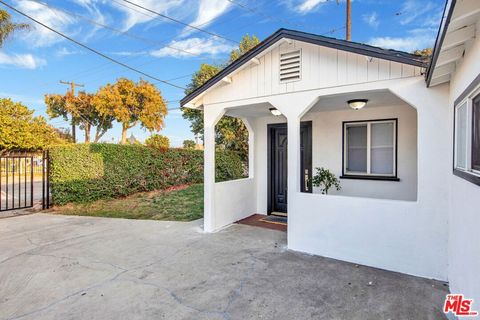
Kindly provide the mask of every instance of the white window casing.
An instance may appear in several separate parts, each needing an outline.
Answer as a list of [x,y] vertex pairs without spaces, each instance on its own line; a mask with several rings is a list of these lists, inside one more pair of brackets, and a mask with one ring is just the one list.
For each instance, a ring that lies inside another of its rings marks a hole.
[[468,105],[466,100],[455,108],[455,116],[456,120],[455,131],[455,166],[457,169],[466,170],[468,166],[467,167],[468,151],[468,133]]
[[476,176],[480,176],[480,171],[473,169],[472,164],[473,142],[474,127],[473,124],[473,100],[478,98],[480,95],[480,87],[478,87],[470,93],[465,99],[455,105],[455,111],[454,150],[454,169]]

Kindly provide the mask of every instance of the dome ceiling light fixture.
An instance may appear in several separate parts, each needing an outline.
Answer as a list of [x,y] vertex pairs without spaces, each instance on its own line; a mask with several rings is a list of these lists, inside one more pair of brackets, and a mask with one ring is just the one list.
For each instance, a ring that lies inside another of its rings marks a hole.
[[350,108],[351,108],[354,110],[359,110],[363,108],[367,104],[368,100],[366,99],[355,99],[347,101],[347,102]]
[[269,108],[269,111],[275,116],[279,116],[283,114],[277,109],[278,108],[273,107],[271,108]]

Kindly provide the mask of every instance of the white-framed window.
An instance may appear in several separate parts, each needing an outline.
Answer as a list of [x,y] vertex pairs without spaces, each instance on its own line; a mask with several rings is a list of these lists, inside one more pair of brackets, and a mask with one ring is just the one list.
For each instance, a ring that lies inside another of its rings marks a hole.
[[346,178],[350,177],[369,178],[375,177],[380,178],[397,178],[397,119],[387,119],[385,120],[376,120],[345,122],[343,124],[343,140],[344,144],[343,157],[343,177]]
[[460,171],[473,176],[480,176],[480,87],[463,100],[455,105],[455,128],[454,151],[455,155],[454,162],[454,166],[455,170]]

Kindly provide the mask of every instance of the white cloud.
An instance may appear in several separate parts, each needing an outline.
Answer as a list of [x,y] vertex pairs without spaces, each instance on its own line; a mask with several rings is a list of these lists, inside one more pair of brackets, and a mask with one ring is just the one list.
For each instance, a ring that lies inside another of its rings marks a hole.
[[288,7],[287,8],[297,13],[302,14],[307,14],[312,12],[319,8],[321,4],[328,2],[330,0],[284,0],[280,1],[285,5]]
[[[131,2],[148,9],[188,23],[195,26],[205,27],[217,18],[229,10],[232,6],[231,2],[224,0],[131,0]],[[158,23],[171,22],[167,19],[150,12],[130,3],[123,1],[91,0],[71,0],[79,5],[87,9],[92,14],[96,16],[96,20],[104,24],[105,17],[98,8],[100,4],[104,5],[107,4],[124,14],[124,18],[121,24],[122,30],[127,31],[137,25],[152,22]],[[181,35],[185,36],[192,33],[195,29],[185,27]],[[188,22],[189,18],[194,21]]]
[[148,52],[144,51],[113,51],[115,52],[110,52],[110,54],[114,55],[127,57],[134,56],[143,56],[148,54]]
[[[54,29],[61,32],[68,33],[68,28],[75,24],[75,19],[60,11],[53,9],[47,7],[35,2],[26,0],[19,0],[17,5],[19,10],[24,12],[32,16],[36,19]],[[37,47],[49,46],[62,40],[62,38],[58,35],[38,24],[32,23],[33,29],[26,33],[24,39],[30,44]]]
[[425,14],[431,12],[437,6],[433,3],[428,1],[411,0],[407,0],[402,7],[398,14],[400,18],[400,25],[406,25],[411,23]]
[[81,52],[73,50],[71,50],[66,47],[62,47],[58,49],[57,50],[55,53],[56,56],[60,57],[64,57],[66,56],[80,54]]
[[432,47],[435,41],[436,29],[432,28],[424,28],[418,29],[410,30],[407,36],[403,37],[380,37],[372,38],[369,42],[369,44],[387,49],[394,49],[409,52],[419,49],[423,49],[428,47]]
[[[211,23],[218,17],[225,13],[230,9],[231,5],[230,1],[224,0],[200,0],[197,13],[195,20],[188,24],[198,27],[206,27]],[[193,28],[186,27],[184,31],[184,35],[188,34],[195,31]]]
[[72,0],[76,3],[82,6],[87,7],[94,5],[95,0]]
[[[212,39],[196,38],[190,38],[184,40],[176,41],[172,41],[169,46],[161,49],[149,52],[151,55],[157,57],[175,57],[177,58],[192,57],[192,54],[196,55],[200,55],[204,54],[213,55],[229,52],[233,49],[233,46],[224,43],[217,40]],[[190,52],[191,54],[182,51],[171,49],[174,48]]]
[[[158,16],[152,13],[148,13],[148,12],[138,7],[125,2],[124,4],[121,0],[122,6],[117,3],[110,3],[115,7],[121,11],[126,15],[126,19],[123,23],[123,30],[127,31],[136,25],[144,23],[149,22],[155,19],[163,19]],[[179,8],[183,5],[185,0],[165,0],[161,1],[155,0],[133,0],[132,2],[144,7],[163,14],[170,15],[169,11]],[[79,0],[85,2],[91,2],[88,0]]]
[[[90,16],[93,16],[92,19],[93,20],[100,24],[106,24],[106,18],[98,8],[96,5],[95,0],[73,0],[74,2],[83,7],[86,8],[89,13]],[[86,40],[90,38],[95,35],[95,34],[100,28],[100,26],[94,26],[92,30],[84,37],[85,39]]]
[[370,13],[372,14],[364,14],[362,17],[363,21],[369,25],[374,28],[376,28],[379,26],[380,22],[378,19],[378,14],[375,12]]
[[46,65],[46,60],[39,58],[35,57],[30,54],[16,54],[8,55],[0,51],[0,65],[7,65],[25,69],[35,69],[40,67]]
[[309,12],[317,8],[318,5],[322,3],[329,1],[327,0],[304,0],[303,2],[299,4],[296,8],[296,12],[297,11],[304,14]]

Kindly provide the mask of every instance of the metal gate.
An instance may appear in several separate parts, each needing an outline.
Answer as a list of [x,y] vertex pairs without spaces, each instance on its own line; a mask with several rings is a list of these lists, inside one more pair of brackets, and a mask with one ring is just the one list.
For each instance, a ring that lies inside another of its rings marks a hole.
[[0,154],[0,212],[30,208],[41,204],[43,209],[50,208],[49,175],[49,162],[48,151],[41,153],[12,153]]

